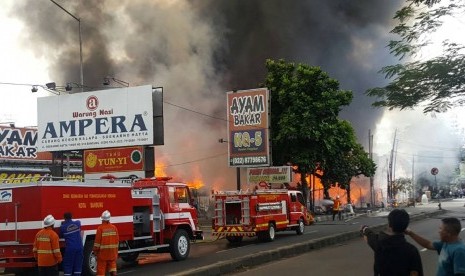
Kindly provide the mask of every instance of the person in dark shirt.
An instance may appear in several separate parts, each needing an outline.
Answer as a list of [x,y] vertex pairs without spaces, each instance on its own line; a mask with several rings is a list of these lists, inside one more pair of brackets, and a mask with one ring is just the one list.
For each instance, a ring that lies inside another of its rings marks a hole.
[[83,243],[81,235],[81,224],[79,220],[72,220],[72,215],[69,211],[64,214],[64,220],[60,227],[60,237],[65,238],[65,246],[66,244],[63,260],[63,266],[64,276],[81,275],[83,260]]
[[365,239],[374,252],[374,276],[423,276],[422,261],[418,249],[405,239],[404,232],[407,228],[409,223],[409,215],[404,209],[393,209],[388,216],[388,229],[377,233],[367,226],[363,226],[361,231]]

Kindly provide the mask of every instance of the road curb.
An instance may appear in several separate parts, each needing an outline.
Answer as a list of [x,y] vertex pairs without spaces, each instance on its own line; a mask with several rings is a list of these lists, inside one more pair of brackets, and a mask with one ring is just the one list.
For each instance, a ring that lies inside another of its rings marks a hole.
[[[321,215],[319,216],[315,216],[314,219],[315,222],[321,222],[332,221],[332,215]],[[363,213],[363,214],[352,213],[354,214],[348,213],[343,213],[341,217],[342,217],[342,221],[365,215],[367,215]],[[335,221],[338,221],[336,218]]]
[[[284,258],[292,257],[314,250],[337,244],[357,238],[360,238],[360,232],[358,231],[350,231],[307,241],[287,246],[278,247],[278,248],[249,255],[225,261],[218,262],[205,266],[178,273],[172,275],[183,276],[188,276],[221,275],[241,270]],[[424,212],[411,215],[410,220],[415,221],[439,215],[445,213],[445,210],[437,210],[430,212]],[[387,223],[369,226],[376,231],[377,231],[387,228]]]

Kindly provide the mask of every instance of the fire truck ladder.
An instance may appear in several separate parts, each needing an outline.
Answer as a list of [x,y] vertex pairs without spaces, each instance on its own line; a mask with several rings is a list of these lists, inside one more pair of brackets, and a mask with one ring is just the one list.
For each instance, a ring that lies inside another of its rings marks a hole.
[[241,202],[241,213],[242,224],[246,225],[250,224],[250,201],[249,197],[245,197]]
[[152,200],[153,216],[153,222],[154,232],[160,232],[163,228],[164,230],[164,224],[163,213],[161,212],[160,205],[160,197],[158,194],[154,193]]
[[215,203],[215,225],[222,226],[224,225],[223,220],[223,201],[221,200],[216,200]]

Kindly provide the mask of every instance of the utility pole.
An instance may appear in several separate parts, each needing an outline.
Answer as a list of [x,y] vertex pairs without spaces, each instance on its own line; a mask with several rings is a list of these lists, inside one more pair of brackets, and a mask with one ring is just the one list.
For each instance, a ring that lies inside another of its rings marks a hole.
[[416,197],[415,180],[414,178],[415,174],[414,159],[414,155],[412,155],[412,182],[413,196],[412,194],[413,198],[413,204],[414,208],[416,204]]
[[[374,207],[375,204],[374,199],[374,178],[372,175],[370,178],[370,202],[372,207]],[[368,133],[369,145],[369,157],[373,162],[373,135],[371,134],[371,130],[370,128]]]
[[83,71],[83,67],[82,48],[82,42],[81,23],[81,19],[77,17],[71,13],[59,4],[53,0],[49,0],[52,2],[61,9],[69,15],[78,22],[79,34],[79,39],[80,59],[80,81],[81,91],[82,93],[84,88]]
[[[241,190],[241,178],[240,167],[236,167],[236,187],[238,191]],[[229,141],[225,139],[221,138],[217,141],[220,143],[228,143]],[[233,143],[233,142],[234,141],[230,142]]]
[[394,134],[394,138],[392,147],[389,161],[388,180],[388,198],[392,200],[393,196],[393,165],[394,153],[396,138],[397,129],[396,129]]
[[[386,203],[388,203],[387,200],[388,202],[390,191],[390,184],[389,186],[390,180],[390,173],[388,168],[389,166],[389,161],[390,160],[386,159],[386,174],[387,184]],[[383,199],[384,201],[384,197],[383,195]]]

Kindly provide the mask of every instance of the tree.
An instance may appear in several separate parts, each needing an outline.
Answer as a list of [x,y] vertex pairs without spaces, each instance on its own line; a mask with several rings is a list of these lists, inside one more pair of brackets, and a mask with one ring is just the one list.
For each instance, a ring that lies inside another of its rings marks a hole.
[[[352,144],[350,148],[342,149],[341,151],[331,154],[324,164],[324,173],[321,178],[324,188],[324,193],[326,197],[329,197],[328,190],[337,183],[342,188],[347,190],[347,201],[351,203],[351,189],[350,185],[352,178],[362,175],[369,177],[374,175],[376,170],[376,164],[370,159],[368,154],[359,143],[356,143],[355,139],[355,135],[352,128],[346,132],[347,138]],[[341,123],[345,123],[345,121],[341,121]]]
[[[366,94],[378,98],[372,105],[379,107],[387,107],[391,110],[397,108],[402,110],[422,105],[424,113],[435,112],[444,112],[453,107],[465,104],[465,61],[464,46],[451,41],[443,41],[443,54],[423,61],[411,61],[383,67],[380,72],[392,81],[385,87],[378,87],[367,90]],[[406,5],[396,12],[394,19],[398,20],[399,24],[390,32],[397,35],[401,39],[389,41],[390,52],[401,60],[406,57],[413,58],[425,47],[430,44],[431,40],[426,40],[427,35],[434,32],[442,25],[445,18],[454,16],[461,17],[465,11],[465,4],[454,2],[443,6],[440,0],[407,0]]]
[[393,181],[393,188],[392,186],[393,191],[393,195],[394,197],[400,192],[407,192],[412,191],[413,187],[413,183],[411,178],[404,177],[400,177]]
[[[344,168],[349,165],[341,163],[351,160],[341,158],[340,154],[347,154],[362,147],[357,147],[353,128],[348,122],[337,119],[342,107],[348,105],[352,100],[353,96],[352,91],[340,90],[338,81],[331,78],[319,68],[303,64],[288,63],[283,60],[267,60],[266,65],[268,72],[264,85],[271,91],[271,130],[272,154],[274,164],[291,164],[296,167],[295,171],[301,174],[301,182],[305,198],[308,194],[308,184],[305,177],[313,172],[320,166],[324,168],[332,168],[335,172],[339,168]],[[355,166],[351,166],[353,170],[346,173],[353,174],[349,177],[355,176]],[[345,178],[343,184],[348,183]]]

